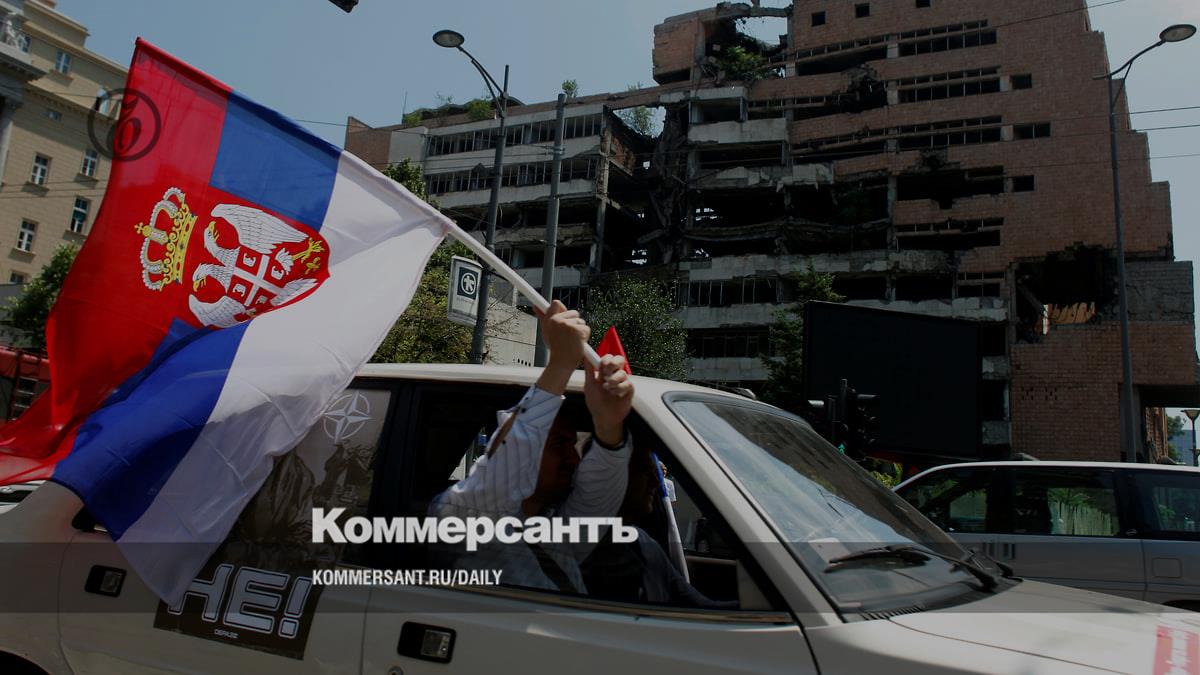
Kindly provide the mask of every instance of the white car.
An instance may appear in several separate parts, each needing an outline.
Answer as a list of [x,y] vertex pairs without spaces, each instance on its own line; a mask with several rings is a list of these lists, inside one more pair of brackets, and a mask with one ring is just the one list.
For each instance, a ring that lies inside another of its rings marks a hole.
[[1044,461],[1010,461],[944,465],[920,473],[896,487],[896,491],[965,547],[977,549],[1006,564],[1022,577],[1125,596],[1200,611],[1200,469],[1183,466],[1129,463]]
[[[313,585],[314,570],[360,572],[414,569],[428,564],[421,544],[308,545],[312,506],[343,506],[353,513],[375,516],[424,515],[431,499],[461,474],[462,457],[478,449],[478,436],[495,428],[495,410],[511,406],[537,376],[537,370],[475,366],[368,366],[295,451],[284,458],[179,607],[165,607],[133,574],[107,533],[93,523],[74,494],[51,481],[0,522],[0,665],[58,673],[204,672],[539,673],[580,675],[626,673],[983,673],[1166,672],[1200,642],[1198,616],[1137,601],[1001,576],[987,561],[975,560],[930,522],[815,434],[805,422],[775,408],[727,393],[639,377],[631,428],[636,443],[652,447],[673,481],[674,509],[692,586],[715,602],[711,607],[677,606],[505,586]],[[566,406],[577,406],[582,377],[573,378]]]
[[0,487],[0,514],[6,513],[14,508],[30,494],[45,482],[40,480],[1,486]]

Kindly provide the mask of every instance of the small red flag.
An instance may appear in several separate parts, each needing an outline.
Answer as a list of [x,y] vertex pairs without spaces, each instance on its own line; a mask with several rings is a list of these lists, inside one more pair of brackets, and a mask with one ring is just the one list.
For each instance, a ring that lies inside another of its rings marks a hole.
[[615,326],[610,326],[598,346],[596,351],[600,356],[613,355],[624,357],[625,359],[624,370],[632,376],[632,372],[629,361],[617,332]]

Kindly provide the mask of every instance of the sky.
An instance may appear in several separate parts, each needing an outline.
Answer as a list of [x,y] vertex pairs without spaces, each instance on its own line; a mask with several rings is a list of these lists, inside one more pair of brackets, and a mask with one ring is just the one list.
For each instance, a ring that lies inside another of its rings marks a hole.
[[[486,94],[481,78],[461,54],[435,46],[429,37],[438,29],[451,28],[465,35],[467,48],[499,80],[506,64],[511,66],[510,93],[525,102],[552,100],[565,79],[577,80],[582,94],[624,90],[630,84],[650,85],[653,26],[669,16],[712,6],[716,0],[443,0],[434,3],[405,0],[362,0],[349,15],[325,0],[60,0],[58,10],[89,27],[89,49],[126,65],[139,35],[232,86],[247,96],[303,122],[316,133],[341,146],[348,114],[374,126],[398,123],[405,111],[436,104],[439,94],[460,102]],[[1194,110],[1133,115],[1134,128],[1200,125],[1200,38],[1161,47],[1139,58],[1127,85],[1131,111],[1197,106]],[[1200,261],[1200,126],[1149,131],[1153,179],[1171,182],[1176,259]],[[1116,66],[1157,40],[1158,31],[1172,23],[1200,23],[1200,1],[1191,0],[1090,0],[1092,28],[1105,33],[1110,59]],[[784,32],[781,21],[761,21],[750,29],[762,38]],[[763,6],[787,6],[783,0],[763,0]]]

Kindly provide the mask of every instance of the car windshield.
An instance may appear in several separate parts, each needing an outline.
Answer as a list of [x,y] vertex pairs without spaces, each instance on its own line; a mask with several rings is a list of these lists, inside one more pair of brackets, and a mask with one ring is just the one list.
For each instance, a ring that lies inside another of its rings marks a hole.
[[[975,578],[958,565],[937,556],[878,550],[884,547],[919,547],[959,559],[967,555],[954,541],[860,467],[829,444],[797,417],[764,405],[706,396],[673,396],[667,402],[700,441],[717,455],[772,524],[782,540],[837,605],[845,609],[870,609],[901,605],[921,594],[927,600],[939,596],[961,595]],[[874,555],[851,555],[874,548]]]

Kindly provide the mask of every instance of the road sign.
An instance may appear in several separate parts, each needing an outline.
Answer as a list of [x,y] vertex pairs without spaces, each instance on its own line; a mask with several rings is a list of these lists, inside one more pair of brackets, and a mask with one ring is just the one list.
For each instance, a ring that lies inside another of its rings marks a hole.
[[447,305],[449,319],[453,322],[469,326],[475,326],[478,308],[479,294],[482,268],[477,262],[463,257],[453,256],[451,262],[449,293]]

